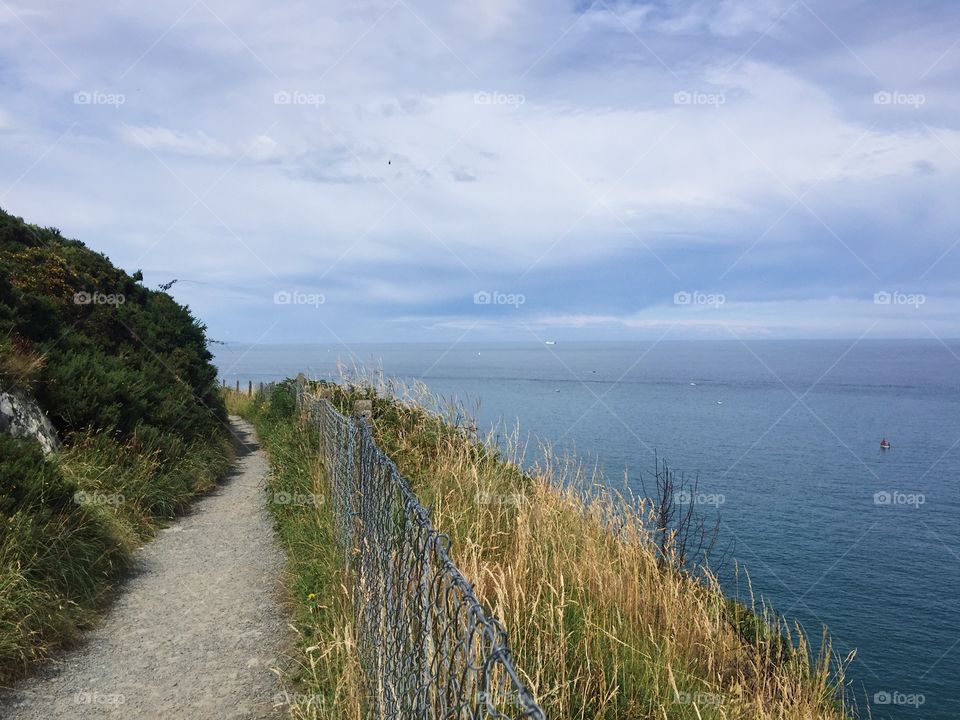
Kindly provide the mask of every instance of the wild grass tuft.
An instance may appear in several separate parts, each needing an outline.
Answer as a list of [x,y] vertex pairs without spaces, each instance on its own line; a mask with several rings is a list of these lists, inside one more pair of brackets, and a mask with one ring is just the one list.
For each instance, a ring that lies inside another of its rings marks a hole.
[[46,358],[34,350],[31,343],[18,336],[14,336],[0,337],[0,391],[9,391],[14,389],[29,390],[35,385],[43,368]]

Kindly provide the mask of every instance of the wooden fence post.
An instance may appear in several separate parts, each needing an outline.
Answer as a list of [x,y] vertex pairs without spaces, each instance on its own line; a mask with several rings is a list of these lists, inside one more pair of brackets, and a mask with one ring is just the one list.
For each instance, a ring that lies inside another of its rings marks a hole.
[[296,383],[296,395],[297,408],[300,413],[303,417],[305,396],[305,386],[306,380],[304,372],[300,372],[297,376]]
[[252,390],[253,386],[252,384],[252,380],[248,381],[248,397],[252,397]]
[[240,389],[240,382],[238,378],[236,381],[236,391],[239,395]]
[[356,400],[354,407],[354,414],[360,422],[368,426],[368,427],[372,426],[373,416],[373,405],[372,400]]

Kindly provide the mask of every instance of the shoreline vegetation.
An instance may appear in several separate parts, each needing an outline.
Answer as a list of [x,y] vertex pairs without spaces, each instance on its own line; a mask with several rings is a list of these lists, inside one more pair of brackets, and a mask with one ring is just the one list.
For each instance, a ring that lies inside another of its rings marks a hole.
[[38,408],[51,422],[64,445],[47,456],[33,437],[17,438],[0,431],[0,686],[8,685],[75,640],[98,619],[112,597],[112,590],[133,563],[135,550],[199,494],[213,488],[231,464],[234,449],[224,428],[226,416],[203,326],[168,294],[169,284],[156,290],[143,287],[141,273],[127,274],[78,241],[64,238],[58,230],[29,224],[0,210],[0,392]]
[[[506,625],[515,663],[549,718],[678,718],[841,719],[855,716],[843,674],[852,657],[836,657],[825,632],[816,655],[801,628],[763,607],[725,597],[713,573],[677,557],[681,545],[673,530],[658,522],[663,510],[646,500],[615,492],[574,460],[550,456],[524,470],[519,432],[481,438],[465,408],[433,398],[426,389],[366,378],[323,384],[339,412],[350,415],[356,400],[373,400],[375,438],[432,512],[433,525],[451,537],[453,555],[483,604]],[[314,438],[297,417],[292,380],[278,385],[269,397],[224,391],[228,409],[254,421],[271,461],[271,508],[289,559],[287,574],[299,642],[299,671],[292,679],[292,718],[362,718],[361,678],[352,635],[351,578],[333,538],[326,481]],[[311,503],[290,503],[290,497],[309,497]]]

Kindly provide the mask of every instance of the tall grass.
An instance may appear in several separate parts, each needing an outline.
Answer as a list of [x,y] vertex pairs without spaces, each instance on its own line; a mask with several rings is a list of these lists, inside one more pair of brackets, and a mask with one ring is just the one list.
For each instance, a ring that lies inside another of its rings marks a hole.
[[261,409],[263,395],[259,394],[252,396],[248,395],[246,391],[237,391],[233,388],[223,387],[221,392],[228,414],[240,416],[247,418],[253,418],[252,414],[255,409]]
[[477,438],[475,426],[461,408],[449,405],[443,414],[425,410],[445,406],[419,391],[390,386],[335,388],[335,400],[344,411],[357,399],[375,397],[375,435],[379,444],[411,480],[439,530],[450,535],[456,564],[476,585],[478,597],[508,628],[517,665],[550,718],[706,718],[797,719],[849,717],[844,707],[844,669],[852,657],[836,658],[825,634],[815,655],[803,631],[765,607],[747,606],[725,598],[715,577],[705,568],[695,576],[659,558],[656,522],[649,502],[610,490],[603,479],[574,462],[547,456],[530,471],[520,470],[520,436]]

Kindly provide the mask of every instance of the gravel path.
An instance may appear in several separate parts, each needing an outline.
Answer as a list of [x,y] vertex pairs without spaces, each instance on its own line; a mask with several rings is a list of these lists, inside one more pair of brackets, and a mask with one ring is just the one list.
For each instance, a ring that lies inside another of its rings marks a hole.
[[282,716],[274,701],[281,689],[275,671],[288,644],[285,615],[280,606],[280,574],[284,557],[276,544],[264,495],[264,478],[269,467],[251,426],[237,417],[230,420],[239,441],[235,469],[214,492],[198,500],[191,511],[140,551],[132,576],[124,582],[101,625],[87,635],[81,646],[44,666],[37,675],[0,694],[0,718],[151,718],[273,718]]

